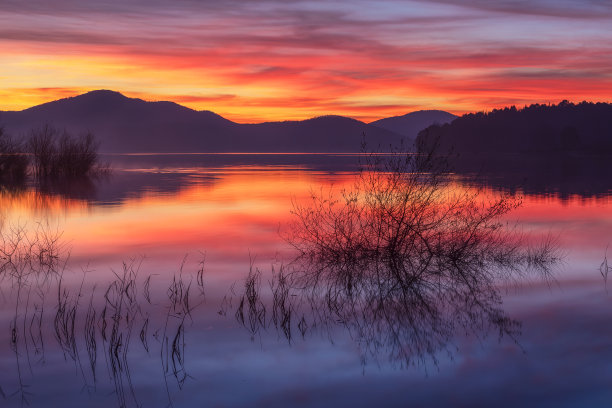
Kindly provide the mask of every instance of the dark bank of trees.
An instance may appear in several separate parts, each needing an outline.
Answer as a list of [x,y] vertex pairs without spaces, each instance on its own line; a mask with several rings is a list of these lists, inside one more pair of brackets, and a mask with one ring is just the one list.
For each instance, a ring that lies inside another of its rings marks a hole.
[[26,140],[18,140],[12,137],[0,127],[0,181],[4,184],[17,184],[25,182],[30,176],[39,181],[52,179],[56,180],[86,177],[106,171],[105,166],[101,165],[97,151],[98,144],[92,134],[88,134],[76,137],[65,131],[60,131],[48,125],[32,131]]
[[542,153],[550,153],[561,152],[612,153],[612,104],[583,102],[576,104],[564,101],[556,105],[535,104],[518,109],[514,106],[489,112],[482,112],[465,115],[448,124],[430,126],[419,133],[417,145],[421,146],[425,151],[430,151],[433,145],[438,143],[440,151],[453,151],[457,153],[521,153],[525,152]]

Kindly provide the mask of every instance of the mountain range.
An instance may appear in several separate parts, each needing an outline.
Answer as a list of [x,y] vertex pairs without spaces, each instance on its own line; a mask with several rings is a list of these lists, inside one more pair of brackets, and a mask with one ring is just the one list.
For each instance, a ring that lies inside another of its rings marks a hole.
[[172,102],[149,102],[135,98],[129,98],[116,91],[100,90],[47,103],[20,111],[0,111],[0,125],[7,133],[16,137],[26,137],[31,130],[47,125],[76,134],[92,132],[100,143],[100,151],[106,153],[152,152],[358,152],[363,141],[371,148],[397,146],[402,142],[406,145],[412,145],[419,131],[433,124],[444,124],[456,119],[454,115],[441,111],[418,111],[401,116],[382,119],[368,124],[351,118],[332,115],[303,120],[244,124],[233,122],[211,111],[197,111]]

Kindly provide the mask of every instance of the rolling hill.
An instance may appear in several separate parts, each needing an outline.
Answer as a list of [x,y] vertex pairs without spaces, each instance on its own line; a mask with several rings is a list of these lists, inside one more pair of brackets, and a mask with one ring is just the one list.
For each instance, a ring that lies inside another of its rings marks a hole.
[[[330,115],[299,121],[270,122],[255,124],[238,124],[209,111],[196,111],[172,102],[149,102],[139,99],[127,97],[117,92],[101,90],[47,103],[20,111],[0,111],[0,124],[8,133],[18,137],[24,137],[33,129],[47,124],[74,133],[92,132],[100,142],[100,150],[107,153],[134,152],[358,152],[363,139],[370,147],[398,145],[402,139],[407,139],[406,144],[410,144],[420,130],[434,123],[441,123],[437,115],[416,112],[400,118],[404,126],[394,129],[385,122],[378,124],[368,124],[351,118]],[[389,123],[395,123],[398,118],[388,118]],[[411,115],[419,120],[410,121]]]
[[402,116],[398,116],[381,119],[370,123],[372,125],[402,135],[409,141],[414,141],[420,131],[432,125],[436,124],[441,125],[452,122],[457,116],[444,111],[436,110],[423,110],[406,114]]

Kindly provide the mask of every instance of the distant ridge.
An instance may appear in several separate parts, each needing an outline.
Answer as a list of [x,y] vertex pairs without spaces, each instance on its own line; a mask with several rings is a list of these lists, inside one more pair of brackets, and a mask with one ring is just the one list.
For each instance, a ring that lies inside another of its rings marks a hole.
[[437,124],[441,125],[452,122],[457,116],[441,110],[423,110],[409,113],[402,116],[397,116],[381,119],[370,123],[370,124],[396,133],[406,137],[408,141],[412,142],[416,139],[418,132],[432,125]]
[[97,90],[80,95],[43,104],[20,111],[0,111],[0,124],[8,133],[18,137],[27,134],[32,129],[46,124],[75,133],[91,131],[101,143],[100,150],[104,152],[308,152],[358,152],[364,138],[368,146],[385,148],[391,145],[398,146],[403,139],[409,144],[414,140],[418,131],[434,123],[442,123],[439,118],[446,113],[433,114],[416,112],[398,118],[414,117],[417,124],[404,126],[400,132],[374,124],[369,124],[350,118],[332,115],[297,121],[269,122],[254,124],[241,124],[233,122],[211,111],[197,111],[172,102],[148,102],[141,99],[127,97],[118,92],[107,90]]

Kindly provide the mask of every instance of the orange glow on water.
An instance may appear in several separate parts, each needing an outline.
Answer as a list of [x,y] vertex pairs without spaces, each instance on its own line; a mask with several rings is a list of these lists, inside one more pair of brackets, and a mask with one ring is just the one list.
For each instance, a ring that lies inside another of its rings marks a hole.
[[[262,260],[269,260],[288,252],[289,248],[282,237],[292,216],[292,202],[307,200],[313,192],[340,191],[353,185],[354,174],[338,174],[323,177],[314,172],[297,170],[291,171],[269,169],[265,171],[238,167],[226,168],[211,185],[190,185],[174,193],[145,192],[142,196],[128,198],[114,206],[98,206],[79,200],[44,196],[30,192],[11,195],[5,194],[0,198],[5,226],[27,223],[31,225],[45,219],[53,230],[62,231],[62,238],[72,249],[72,258],[84,261],[124,260],[137,256],[172,257],[175,261],[186,253],[206,252],[209,258],[224,262],[234,259],[246,261],[250,254]],[[606,199],[572,199],[568,201],[552,197],[525,196],[521,207],[510,214],[508,220],[518,220],[525,231],[558,236],[562,245],[577,248],[604,248],[612,228],[611,202]],[[462,191],[458,185],[453,185],[454,191]],[[592,232],[584,235],[585,228]]]
[[[147,193],[139,197],[130,198],[115,207],[96,207],[83,201],[62,199],[58,197],[47,197],[41,205],[40,195],[29,192],[22,195],[1,198],[6,215],[5,225],[31,224],[42,218],[48,220],[50,226],[62,232],[62,237],[72,249],[72,257],[87,261],[107,258],[126,259],[134,256],[147,255],[184,254],[190,252],[207,251],[212,257],[230,258],[235,257],[247,259],[249,253],[271,258],[280,250],[286,249],[279,234],[279,225],[284,225],[291,216],[290,212],[292,200],[301,200],[309,196],[316,176],[295,172],[273,171],[262,172],[237,168],[232,172],[226,173],[213,185],[195,185],[171,194]],[[343,177],[339,176],[333,181],[336,186],[342,184]],[[317,185],[321,187],[329,186],[329,181],[321,180]]]

